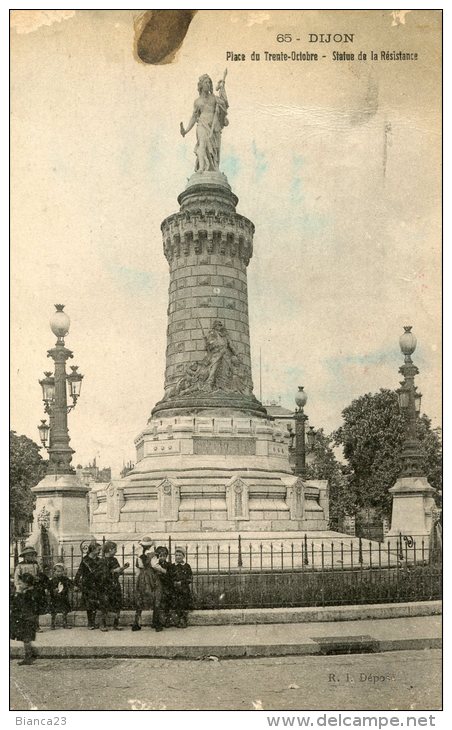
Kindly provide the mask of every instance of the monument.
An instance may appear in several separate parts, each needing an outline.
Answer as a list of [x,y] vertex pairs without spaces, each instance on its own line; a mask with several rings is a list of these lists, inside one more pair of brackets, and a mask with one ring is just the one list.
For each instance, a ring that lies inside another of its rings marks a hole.
[[200,78],[192,116],[186,128],[181,122],[180,131],[183,137],[196,125],[195,170],[178,199],[180,209],[162,222],[163,250],[169,266],[169,299],[164,394],[152,411],[146,426],[136,439],[136,465],[125,478],[93,487],[90,497],[91,532],[122,542],[137,541],[143,534],[151,534],[157,541],[171,538],[190,544],[211,540],[217,544],[245,532],[250,539],[300,536],[300,532],[325,530],[327,525],[327,482],[305,483],[291,472],[288,455],[288,434],[279,427],[253,393],[248,312],[247,269],[253,254],[254,223],[236,211],[238,200],[220,169],[221,135],[228,122],[228,101],[225,88],[226,72],[214,91],[212,81],[206,74]]

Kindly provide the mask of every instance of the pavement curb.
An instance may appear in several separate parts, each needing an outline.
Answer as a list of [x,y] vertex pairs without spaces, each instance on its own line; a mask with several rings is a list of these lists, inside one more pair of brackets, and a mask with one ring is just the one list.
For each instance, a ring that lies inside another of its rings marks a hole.
[[[251,658],[284,656],[371,653],[367,650],[360,653],[351,642],[347,648],[345,640],[340,651],[325,651],[321,649],[324,642],[311,639],[295,644],[251,644],[223,646],[214,645],[192,646],[182,645],[174,646],[94,646],[52,647],[36,647],[38,658],[149,658],[176,659],[207,659],[211,656],[220,659],[246,657]],[[441,638],[430,637],[387,640],[374,640],[372,653],[427,649],[437,649],[443,647]],[[11,650],[11,659],[22,658],[24,650],[19,646],[13,646]]]
[[[189,626],[273,624],[342,621],[397,618],[440,615],[442,611],[442,601],[424,601],[392,604],[374,604],[322,607],[299,607],[277,608],[198,610],[189,613]],[[74,611],[69,616],[70,621],[77,627],[86,626],[86,613],[82,611]],[[134,611],[127,610],[122,612],[120,622],[122,626],[129,626],[133,623]],[[45,615],[40,618],[40,626],[50,626],[50,615]]]

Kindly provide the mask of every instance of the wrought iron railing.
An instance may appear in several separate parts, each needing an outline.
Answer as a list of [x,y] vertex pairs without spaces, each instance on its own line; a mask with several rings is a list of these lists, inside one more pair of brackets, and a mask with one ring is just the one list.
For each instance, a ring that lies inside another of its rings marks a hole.
[[[325,540],[310,539],[305,535],[298,540],[283,543],[250,541],[241,536],[227,544],[185,545],[186,559],[193,569],[193,607],[198,608],[235,608],[301,606],[318,606],[432,600],[441,598],[442,558],[440,548],[424,538],[402,535],[387,543],[375,543],[358,538]],[[137,572],[136,559],[141,552],[139,548],[119,545],[117,555],[120,564],[129,563],[129,567],[121,577],[124,610],[134,608]],[[47,572],[51,572],[54,562],[64,562],[69,577],[74,578],[83,555],[80,549],[72,547],[51,552],[44,560]],[[81,608],[81,595],[73,591],[73,609]],[[173,544],[170,536],[166,543],[172,560]],[[17,551],[10,556],[10,564],[13,568],[17,557]]]

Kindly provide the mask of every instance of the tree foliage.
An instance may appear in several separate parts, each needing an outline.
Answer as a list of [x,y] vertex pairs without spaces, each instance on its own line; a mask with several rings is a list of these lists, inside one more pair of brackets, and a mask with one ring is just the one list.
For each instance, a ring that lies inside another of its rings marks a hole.
[[[400,413],[396,391],[381,389],[377,394],[366,394],[356,399],[342,412],[343,424],[333,435],[334,443],[343,448],[343,453],[349,468],[348,488],[349,496],[354,508],[352,514],[362,508],[374,508],[382,516],[389,516],[391,512],[392,498],[388,491],[395,483],[401,472],[401,455],[405,433],[404,418]],[[430,420],[425,414],[417,419],[416,428],[422,456],[424,473],[433,488],[441,489],[442,481],[442,455],[440,435],[438,429],[432,430]]]
[[40,447],[33,441],[24,435],[18,436],[15,431],[10,431],[10,517],[16,525],[19,521],[30,521],[32,517],[35,499],[31,490],[44,476],[46,472],[46,463],[40,455]]
[[329,524],[332,529],[338,529],[342,517],[353,509],[353,505],[347,485],[347,479],[344,473],[344,466],[338,460],[334,452],[333,438],[324,433],[323,429],[319,429],[316,433],[316,437],[310,457],[307,461],[306,475],[307,479],[328,479],[329,495]]

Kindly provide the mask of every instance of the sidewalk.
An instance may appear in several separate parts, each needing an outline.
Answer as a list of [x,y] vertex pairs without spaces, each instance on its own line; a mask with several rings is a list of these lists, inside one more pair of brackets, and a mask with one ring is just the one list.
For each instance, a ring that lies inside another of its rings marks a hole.
[[[344,621],[370,619],[395,618],[414,616],[425,616],[438,615],[442,613],[442,601],[425,601],[397,603],[335,606],[267,608],[227,609],[197,610],[191,611],[189,615],[189,626],[213,626],[246,624],[250,625],[259,624],[267,624]],[[86,626],[86,611],[75,611],[70,614],[70,620],[73,626],[82,627]],[[134,611],[124,610],[121,614],[121,625],[130,627],[134,619]],[[40,617],[41,627],[50,626],[50,614]]]
[[[128,626],[119,631],[102,632],[76,627],[71,630],[45,628],[37,636],[35,645],[40,657],[96,657],[141,658],[146,657],[200,659],[208,658],[259,657],[294,655],[317,655],[378,652],[404,650],[441,648],[441,616],[437,615],[391,618],[295,623],[270,623],[211,626],[190,626],[185,629],[170,628],[158,633],[146,626],[139,632],[132,632]],[[12,658],[21,656],[23,651],[21,643],[15,641],[10,644]]]

